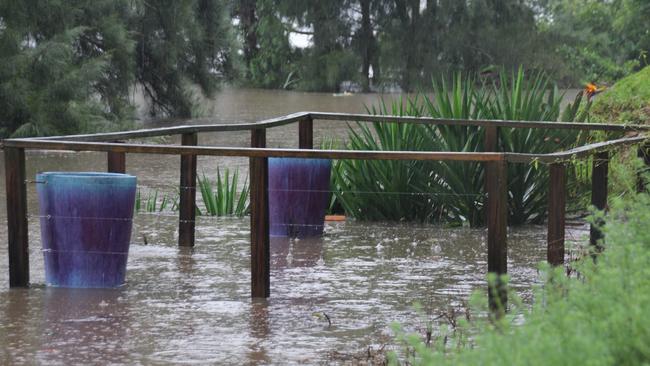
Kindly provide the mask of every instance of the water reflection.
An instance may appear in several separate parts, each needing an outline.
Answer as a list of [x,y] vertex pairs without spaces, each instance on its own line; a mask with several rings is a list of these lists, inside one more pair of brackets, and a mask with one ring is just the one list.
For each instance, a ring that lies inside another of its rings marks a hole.
[[265,343],[271,333],[271,329],[269,319],[269,305],[267,299],[253,299],[250,306],[249,324],[251,340],[250,343],[250,350],[248,356],[249,360],[249,364],[253,365],[262,364],[267,364],[271,362],[271,358],[267,354]]
[[324,239],[321,237],[297,238],[281,237],[270,237],[271,267],[273,269],[279,270],[287,268],[312,267],[323,263],[323,255]]
[[43,364],[52,364],[61,361],[62,355],[68,364],[83,364],[108,362],[117,363],[127,363],[131,359],[128,344],[128,340],[130,336],[130,312],[128,304],[123,298],[123,290],[78,289],[48,288],[44,290],[43,322],[42,326],[45,331],[41,338],[42,346],[36,358]]

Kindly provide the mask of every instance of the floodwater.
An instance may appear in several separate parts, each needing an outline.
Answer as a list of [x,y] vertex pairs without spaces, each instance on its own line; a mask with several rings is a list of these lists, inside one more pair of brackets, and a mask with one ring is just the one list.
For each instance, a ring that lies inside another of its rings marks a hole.
[[[34,182],[28,183],[30,237],[31,289],[9,289],[6,244],[0,251],[0,364],[236,364],[321,364],[350,362],[353,358],[343,357],[394,344],[389,324],[397,321],[410,331],[422,332],[431,318],[448,308],[462,305],[473,291],[485,291],[486,261],[485,230],[412,224],[343,222],[327,223],[323,238],[296,240],[272,238],[271,297],[267,300],[250,301],[249,219],[200,217],[197,222],[196,245],[193,249],[177,247],[177,218],[173,212],[136,214],[127,270],[127,285],[117,290],[76,290],[45,287]],[[249,90],[223,90],[206,110],[219,123],[248,122],[304,110],[364,112],[363,105],[377,102],[377,94],[337,97],[327,94]],[[512,288],[526,299],[538,279],[537,264],[545,258],[545,228],[538,225],[510,229],[508,264]],[[139,155],[127,155],[127,172],[136,175],[141,188],[173,192],[179,180],[178,157]],[[27,177],[31,180],[38,171],[102,171],[105,167],[105,155],[96,153],[32,152],[27,154]],[[237,168],[246,176],[247,159],[200,157],[199,172],[213,177],[217,167]],[[238,132],[199,135],[200,145],[246,146],[250,135]],[[269,130],[268,146],[297,147],[297,125]],[[331,136],[345,136],[346,124],[326,125],[315,124],[316,142]],[[4,167],[0,179],[0,222],[5,223]],[[569,231],[569,237],[578,240],[585,236],[584,226]],[[6,243],[7,229],[0,224],[0,242]],[[425,313],[414,312],[413,304],[419,302]]]

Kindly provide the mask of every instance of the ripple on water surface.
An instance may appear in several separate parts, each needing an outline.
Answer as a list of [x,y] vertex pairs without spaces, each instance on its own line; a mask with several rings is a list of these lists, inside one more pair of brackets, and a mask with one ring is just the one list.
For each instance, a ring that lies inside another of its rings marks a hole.
[[[29,290],[1,290],[0,308],[3,357],[6,363],[82,364],[107,362],[128,364],[203,363],[235,364],[248,363],[275,364],[324,362],[332,351],[354,352],[385,341],[392,321],[400,321],[409,329],[418,329],[424,320],[412,310],[413,302],[420,302],[430,314],[467,299],[471,291],[483,288],[486,268],[485,231],[476,229],[380,223],[371,224],[351,222],[328,224],[324,238],[295,240],[271,238],[271,299],[263,301],[250,301],[249,244],[249,219],[224,219],[202,218],[198,221],[196,245],[193,249],[176,247],[176,216],[138,215],[134,223],[133,244],[130,251],[126,286],[118,290],[81,290],[46,288],[38,284]],[[514,288],[527,293],[537,278],[536,264],[545,257],[545,231],[541,226],[511,230],[509,266]],[[43,283],[43,270],[37,232],[31,236],[32,280]],[[7,286],[6,254],[0,260],[0,281]],[[147,237],[148,245],[143,245],[143,237]],[[32,230],[39,230],[35,221]]]

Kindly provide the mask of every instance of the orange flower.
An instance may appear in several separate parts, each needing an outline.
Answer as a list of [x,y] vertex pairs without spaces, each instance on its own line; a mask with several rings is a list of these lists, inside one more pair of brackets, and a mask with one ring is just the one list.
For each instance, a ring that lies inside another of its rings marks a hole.
[[588,83],[585,87],[584,91],[588,98],[589,99],[590,99],[595,95],[605,90],[607,88],[605,87],[599,87],[593,83]]

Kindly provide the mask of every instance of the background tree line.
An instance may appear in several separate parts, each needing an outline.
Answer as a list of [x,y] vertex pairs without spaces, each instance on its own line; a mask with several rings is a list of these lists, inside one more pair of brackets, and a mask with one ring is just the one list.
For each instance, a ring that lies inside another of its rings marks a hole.
[[[266,88],[290,88],[315,91],[341,91],[346,89],[411,91],[429,86],[431,78],[458,70],[490,74],[495,68],[523,65],[529,69],[543,70],[567,86],[589,81],[613,81],[648,63],[650,2],[641,0],[261,0],[0,0],[0,137],[57,134],[123,128],[134,118],[133,95],[141,93],[146,99],[150,116],[192,117],[196,98],[210,95],[223,83]],[[290,35],[305,34],[310,40],[308,47],[298,48],[291,44]]]

